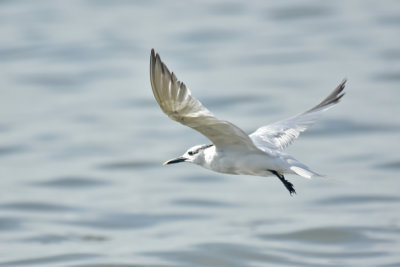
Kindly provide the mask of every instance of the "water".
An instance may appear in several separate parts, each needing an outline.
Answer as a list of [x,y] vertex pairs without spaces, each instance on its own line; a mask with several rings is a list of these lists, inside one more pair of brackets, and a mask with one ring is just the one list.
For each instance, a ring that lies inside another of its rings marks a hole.
[[[203,1],[101,1],[0,1],[0,189],[0,266],[382,266],[400,266],[399,150],[400,20],[400,5],[395,1]],[[148,70],[150,50],[154,46],[168,65],[217,116],[231,121],[249,132],[260,126],[305,110],[324,98],[344,77],[348,78],[347,94],[339,105],[325,113],[322,119],[287,150],[317,171],[328,175],[328,179],[317,178],[310,181],[294,176],[287,176],[299,193],[291,198],[278,179],[222,175],[188,164],[163,167],[162,162],[179,155],[194,144],[209,143],[201,135],[168,119],[160,110],[152,95]]]

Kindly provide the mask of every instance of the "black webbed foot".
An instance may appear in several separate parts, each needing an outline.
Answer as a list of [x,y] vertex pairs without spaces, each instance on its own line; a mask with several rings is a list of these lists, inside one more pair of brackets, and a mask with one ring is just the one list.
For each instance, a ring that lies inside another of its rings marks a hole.
[[296,192],[294,188],[292,183],[287,180],[283,178],[284,179],[280,179],[285,186],[288,190],[290,194],[290,195],[295,194],[296,194]]
[[296,194],[296,192],[294,188],[292,183],[285,179],[285,177],[281,174],[274,170],[268,170],[272,173],[277,176],[284,185],[289,192],[291,194],[289,195]]

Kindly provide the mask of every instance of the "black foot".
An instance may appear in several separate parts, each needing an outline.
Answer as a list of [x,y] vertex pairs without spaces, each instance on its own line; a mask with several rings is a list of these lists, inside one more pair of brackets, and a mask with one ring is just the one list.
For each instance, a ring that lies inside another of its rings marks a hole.
[[281,174],[280,174],[276,171],[272,170],[268,170],[272,173],[277,176],[287,189],[289,191],[290,195],[295,194],[296,194],[296,192],[294,188],[292,183],[285,179],[285,177]]

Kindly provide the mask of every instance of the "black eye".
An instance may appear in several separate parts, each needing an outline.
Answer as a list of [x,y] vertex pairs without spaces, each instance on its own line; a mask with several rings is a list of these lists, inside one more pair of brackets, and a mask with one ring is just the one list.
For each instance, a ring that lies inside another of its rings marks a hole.
[[194,154],[192,153],[194,152],[190,151],[187,153],[191,156]]

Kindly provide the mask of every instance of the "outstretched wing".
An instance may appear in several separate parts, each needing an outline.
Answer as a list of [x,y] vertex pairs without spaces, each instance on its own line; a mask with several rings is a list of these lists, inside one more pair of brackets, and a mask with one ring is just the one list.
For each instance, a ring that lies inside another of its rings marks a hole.
[[174,73],[170,72],[165,64],[161,60],[159,54],[156,54],[152,48],[150,60],[150,77],[153,93],[158,103],[163,111],[169,118],[194,129],[206,136],[219,150],[258,150],[248,135],[239,128],[231,123],[227,121],[217,119],[214,115],[197,100],[192,96],[190,91],[183,82],[179,81]]
[[320,103],[314,107],[305,112],[290,118],[276,122],[272,124],[258,128],[255,132],[250,135],[250,137],[255,145],[260,149],[266,152],[277,149],[282,150],[290,144],[304,131],[318,119],[322,112],[337,104],[344,94],[343,90],[345,86],[346,80],[343,80],[335,89],[335,90]]

